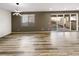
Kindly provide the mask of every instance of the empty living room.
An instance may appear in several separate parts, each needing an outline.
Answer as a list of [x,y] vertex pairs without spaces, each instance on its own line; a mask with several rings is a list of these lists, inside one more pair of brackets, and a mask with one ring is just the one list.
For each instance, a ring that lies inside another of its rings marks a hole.
[[0,56],[79,56],[79,3],[0,3]]

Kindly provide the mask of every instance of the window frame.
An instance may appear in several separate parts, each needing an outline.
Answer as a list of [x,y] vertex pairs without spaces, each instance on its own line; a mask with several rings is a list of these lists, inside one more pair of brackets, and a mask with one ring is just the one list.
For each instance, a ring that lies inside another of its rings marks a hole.
[[[35,14],[23,14],[21,15],[21,25],[22,27],[29,27],[30,26],[33,27],[35,25]],[[23,16],[27,16],[28,18],[27,18],[27,22],[25,24],[27,24],[27,25],[23,25],[22,20],[24,19],[22,18]],[[33,19],[32,18],[30,19],[30,17],[33,17]],[[30,21],[29,20],[30,20]],[[32,21],[33,20],[33,21]]]

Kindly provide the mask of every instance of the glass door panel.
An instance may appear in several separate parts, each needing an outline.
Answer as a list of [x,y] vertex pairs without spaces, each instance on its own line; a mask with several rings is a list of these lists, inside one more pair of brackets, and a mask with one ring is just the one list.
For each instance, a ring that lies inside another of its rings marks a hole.
[[70,15],[68,14],[64,14],[64,31],[70,31]]
[[71,14],[70,20],[71,22],[71,31],[74,31],[75,30],[76,32],[77,28],[77,18],[76,14]]
[[57,18],[57,30],[59,31],[63,31],[64,24],[63,15],[58,15]]
[[52,32],[53,31],[56,31],[57,29],[57,15],[51,15],[51,23],[49,27],[51,27]]

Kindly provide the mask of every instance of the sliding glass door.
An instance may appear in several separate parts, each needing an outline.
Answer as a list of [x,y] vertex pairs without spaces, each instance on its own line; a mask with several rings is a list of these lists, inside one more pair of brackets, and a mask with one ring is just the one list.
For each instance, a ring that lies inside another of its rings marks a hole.
[[51,30],[54,31],[78,31],[78,14],[76,13],[67,13],[63,14],[55,14],[51,15]]

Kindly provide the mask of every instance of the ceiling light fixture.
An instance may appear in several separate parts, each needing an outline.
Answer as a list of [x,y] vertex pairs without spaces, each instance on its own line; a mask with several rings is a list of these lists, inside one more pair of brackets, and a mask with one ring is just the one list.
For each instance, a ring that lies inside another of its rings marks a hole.
[[20,16],[21,16],[19,9],[19,3],[16,3],[17,7],[17,8],[13,14],[13,15]]

